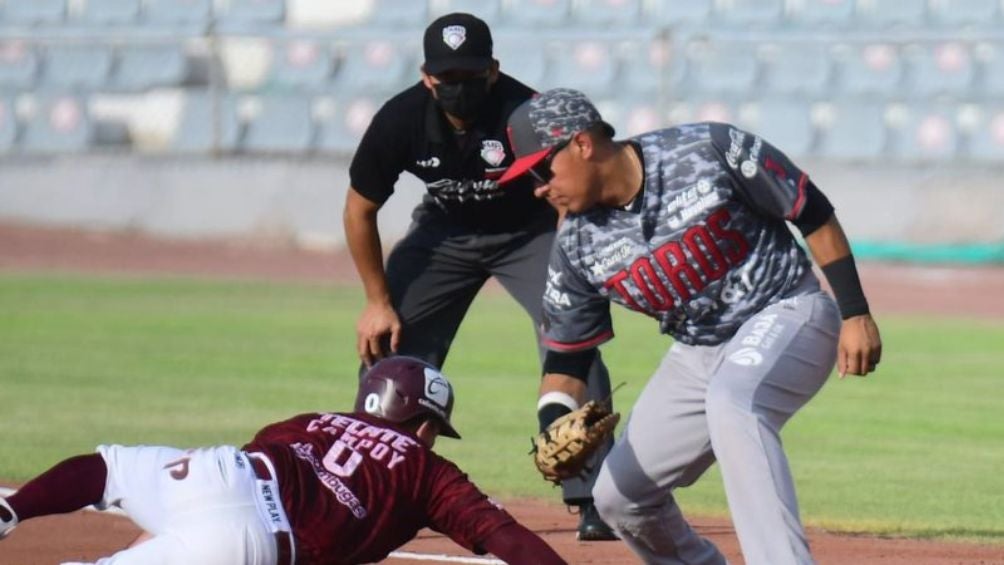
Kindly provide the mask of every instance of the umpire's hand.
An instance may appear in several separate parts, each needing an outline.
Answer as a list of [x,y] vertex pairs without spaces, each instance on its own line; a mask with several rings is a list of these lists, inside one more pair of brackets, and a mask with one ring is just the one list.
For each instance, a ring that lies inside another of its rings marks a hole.
[[841,378],[848,374],[864,376],[875,370],[881,358],[882,345],[878,327],[869,313],[845,319],[842,325],[839,339],[837,364],[838,372]]
[[[389,303],[368,303],[357,322],[357,350],[360,358],[367,368],[375,362],[393,352],[397,351],[400,339],[401,325],[398,315]],[[388,335],[390,350],[386,350]]]

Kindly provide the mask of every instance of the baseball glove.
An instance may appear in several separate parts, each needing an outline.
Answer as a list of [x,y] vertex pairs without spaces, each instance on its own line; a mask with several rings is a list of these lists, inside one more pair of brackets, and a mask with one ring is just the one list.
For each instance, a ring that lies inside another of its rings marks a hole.
[[585,471],[588,459],[612,434],[620,418],[620,413],[612,413],[608,402],[590,401],[578,409],[557,419],[533,439],[533,447],[531,451],[536,466],[546,480],[557,485],[563,480],[581,475]]

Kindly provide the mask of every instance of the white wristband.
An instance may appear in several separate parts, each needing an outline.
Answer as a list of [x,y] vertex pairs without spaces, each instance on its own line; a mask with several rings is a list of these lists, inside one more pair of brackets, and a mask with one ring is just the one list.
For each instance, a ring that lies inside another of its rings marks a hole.
[[566,407],[571,411],[576,411],[579,407],[578,402],[570,395],[564,392],[556,391],[552,391],[544,394],[539,398],[537,406],[538,411],[545,406],[549,404],[560,404]]

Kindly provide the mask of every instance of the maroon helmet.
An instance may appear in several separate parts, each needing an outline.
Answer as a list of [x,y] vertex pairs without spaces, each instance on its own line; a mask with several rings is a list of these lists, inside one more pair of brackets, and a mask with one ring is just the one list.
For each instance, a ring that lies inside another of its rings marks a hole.
[[441,435],[459,439],[459,435],[450,422],[454,399],[452,387],[444,375],[433,366],[417,358],[405,356],[397,356],[384,359],[373,365],[361,378],[354,409],[358,412],[370,414],[399,424],[423,416],[434,416],[441,425]]

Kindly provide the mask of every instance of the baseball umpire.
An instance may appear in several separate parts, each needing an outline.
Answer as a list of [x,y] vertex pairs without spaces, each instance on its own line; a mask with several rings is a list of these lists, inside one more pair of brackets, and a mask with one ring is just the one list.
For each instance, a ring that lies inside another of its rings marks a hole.
[[0,539],[20,521],[40,516],[74,511],[91,504],[120,507],[152,537],[99,563],[130,564],[268,565],[369,563],[381,560],[427,526],[445,534],[462,546],[478,553],[490,552],[509,563],[546,564],[565,563],[547,544],[478,490],[454,464],[430,451],[438,435],[460,439],[450,421],[454,400],[453,389],[444,375],[421,360],[401,356],[379,362],[361,378],[353,413],[307,413],[265,427],[242,449],[227,446],[189,450],[160,447],[99,446],[98,453],[65,460],[0,501]]
[[[545,201],[534,198],[532,183],[521,179],[502,191],[496,182],[514,158],[504,130],[509,112],[534,94],[532,89],[499,71],[499,62],[493,58],[493,41],[488,25],[471,14],[455,13],[442,16],[425,29],[421,81],[390,99],[373,118],[352,160],[344,217],[346,240],[365,290],[366,305],[357,322],[358,353],[365,367],[390,352],[419,357],[441,368],[457,330],[475,296],[490,276],[494,276],[528,313],[536,329],[541,323],[541,297],[545,286],[547,262],[557,223],[556,211]],[[410,230],[388,256],[385,269],[377,221],[378,210],[392,194],[400,174],[406,170],[426,183],[427,194],[414,212]],[[562,484],[565,504],[580,506],[579,538],[593,540],[616,539],[592,507],[590,491],[596,475],[595,471]],[[588,369],[588,397],[600,399],[610,396],[609,376],[598,356]],[[598,451],[594,470],[610,446],[610,442]]]
[[[584,359],[612,336],[610,301],[651,316],[675,341],[638,398],[625,430],[605,460],[593,491],[599,512],[645,563],[719,564],[726,561],[713,544],[697,535],[685,521],[673,496],[673,489],[694,483],[715,460],[719,461],[729,506],[746,563],[768,565],[812,563],[812,558],[799,516],[793,481],[779,433],[785,422],[820,390],[836,362],[839,374],[866,375],[874,370],[881,357],[881,340],[863,292],[847,240],[825,195],[781,152],[758,136],[723,123],[693,123],[642,134],[622,142],[613,140],[614,131],[581,92],[556,88],[520,106],[510,115],[511,140],[517,159],[500,182],[525,176],[536,180],[536,193],[569,209],[552,252],[544,301],[547,356],[564,359],[559,365],[576,369],[545,374],[543,390],[583,399]],[[808,258],[786,224],[797,227],[832,288],[836,301],[821,289]]]

